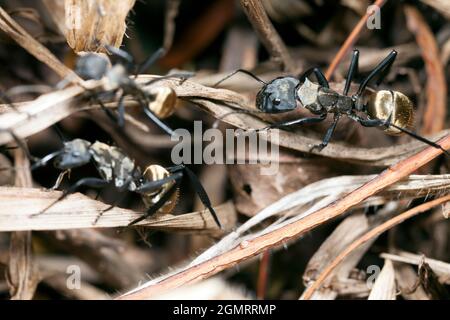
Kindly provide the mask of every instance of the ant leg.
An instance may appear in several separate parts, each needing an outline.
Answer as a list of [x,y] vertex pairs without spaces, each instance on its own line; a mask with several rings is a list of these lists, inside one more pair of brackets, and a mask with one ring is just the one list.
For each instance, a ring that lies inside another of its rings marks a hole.
[[161,47],[147,58],[143,63],[138,66],[137,66],[135,75],[141,74],[142,73],[146,70],[158,60],[163,56],[164,56],[166,52],[165,49]]
[[123,128],[125,124],[125,108],[124,101],[125,95],[123,92],[119,98],[118,103],[117,113],[118,111],[117,125],[121,128]]
[[161,120],[149,109],[147,104],[146,104],[141,100],[139,98],[139,102],[142,108],[142,109],[148,118],[152,121],[159,127],[164,131],[171,136],[176,136],[175,132],[166,124]]
[[[182,172],[175,172],[175,173],[170,175],[170,176],[154,181],[150,181],[142,185],[134,190],[136,193],[143,194],[148,193],[162,187],[164,185],[172,181],[176,181],[182,178],[183,175]],[[168,171],[171,173],[173,172]]]
[[314,149],[318,149],[318,153],[319,152],[328,145],[329,142],[336,128],[338,121],[340,117],[339,115],[335,115],[334,120],[331,126],[328,128],[324,138],[321,144],[317,145],[314,145],[310,150],[311,153]]
[[49,162],[60,155],[64,153],[64,151],[62,150],[60,150],[56,151],[47,155],[41,159],[32,164],[31,169],[32,171],[40,167],[47,165],[48,163]]
[[307,70],[301,75],[299,76],[299,80],[302,84],[305,80],[307,76],[308,77],[311,73],[314,73],[318,81],[318,82],[322,87],[329,88],[329,85],[328,81],[323,73],[319,68],[315,67]]
[[176,191],[179,186],[179,180],[178,180],[175,185],[172,186],[154,205],[149,208],[148,208],[147,212],[140,217],[135,219],[128,224],[128,228],[129,227],[151,216],[164,206],[164,205],[172,196]]
[[37,213],[31,215],[31,217],[39,215],[43,213],[49,209],[57,203],[65,198],[69,195],[75,192],[78,188],[82,186],[86,186],[94,188],[102,188],[107,186],[111,184],[107,181],[99,178],[84,178],[78,181],[68,189],[63,191],[62,195],[59,198],[44,209]]
[[364,90],[372,79],[378,75],[379,77],[377,81],[376,80],[376,85],[379,85],[385,77],[389,71],[396,58],[397,54],[396,50],[392,50],[389,55],[376,66],[372,71],[364,80],[361,84],[356,95],[361,96]]
[[267,83],[261,79],[251,72],[243,69],[237,69],[226,76],[222,79],[215,83],[212,87],[216,87],[220,84],[226,80],[239,73],[243,73],[251,77],[257,81],[261,83],[266,85]]
[[353,53],[347,76],[343,93],[343,95],[347,96],[350,88],[350,86],[354,76],[358,71],[359,54],[359,50],[355,49]]
[[177,166],[175,166],[169,169],[175,172],[180,171],[184,171],[187,175],[197,194],[204,206],[206,207],[213,217],[218,227],[222,229],[222,226],[215,211],[212,206],[211,202],[205,190],[197,176],[187,167],[183,164]]
[[109,45],[105,45],[105,47],[111,54],[116,56],[124,60],[125,61],[129,64],[133,64],[134,60],[132,56],[127,52],[126,51],[116,47]]
[[[129,177],[121,187],[117,188],[117,189],[121,194],[121,196],[115,199],[111,205],[107,208],[103,210],[98,214],[93,223],[93,225],[95,225],[105,212],[112,210],[113,208],[125,198],[126,194],[127,193],[124,193],[128,188],[132,181],[132,177]],[[95,199],[96,199],[96,201],[100,194],[99,190],[98,192]]]
[[116,124],[120,121],[118,119],[116,116],[111,110],[107,108],[101,100],[101,99],[95,96],[94,98],[93,96],[94,101],[98,104],[99,104],[101,108],[112,121]]
[[359,117],[354,115],[349,117],[358,122],[363,126],[368,127],[379,127],[383,126],[387,127],[391,126],[416,139],[428,145],[441,150],[448,156],[450,156],[450,154],[448,151],[438,144],[415,133],[411,131],[404,128],[398,126],[390,122],[390,119],[386,120],[374,119],[363,119]]
[[191,72],[178,72],[180,73],[175,73],[169,74],[152,79],[145,83],[144,82],[144,86],[147,86],[155,83],[162,80],[170,79],[175,78],[179,78],[181,82],[180,85],[185,81],[190,78],[194,76],[195,75]]
[[256,129],[257,132],[270,129],[281,128],[290,127],[288,126],[307,124],[317,123],[325,120],[327,116],[326,112],[325,114],[318,116],[320,117],[315,117],[303,118],[289,121],[285,122],[274,123],[268,126],[261,129]]

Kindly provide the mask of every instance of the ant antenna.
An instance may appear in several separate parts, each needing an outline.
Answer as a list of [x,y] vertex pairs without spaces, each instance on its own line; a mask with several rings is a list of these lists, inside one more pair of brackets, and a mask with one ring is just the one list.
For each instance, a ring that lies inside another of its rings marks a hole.
[[221,83],[230,78],[238,73],[243,73],[251,77],[257,81],[265,85],[267,85],[267,83],[261,79],[251,72],[243,69],[237,69],[219,81],[214,84],[213,87],[216,87]]
[[166,54],[166,50],[162,47],[158,49],[158,50],[148,57],[146,61],[145,61],[140,65],[136,68],[136,72],[135,74],[137,77],[137,75],[142,73],[146,70],[158,60]]
[[55,124],[50,127],[56,132],[56,133],[63,144],[68,141],[64,134],[63,133],[60,127],[56,122]]

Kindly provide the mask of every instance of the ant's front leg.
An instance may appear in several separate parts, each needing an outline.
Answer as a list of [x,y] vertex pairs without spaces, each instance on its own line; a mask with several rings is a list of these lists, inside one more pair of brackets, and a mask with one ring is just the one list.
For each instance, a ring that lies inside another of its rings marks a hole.
[[259,129],[254,130],[257,132],[272,129],[280,128],[284,128],[296,125],[310,124],[317,123],[321,122],[325,120],[327,116],[326,112],[325,114],[320,115],[319,117],[315,117],[303,118],[284,122],[274,123],[266,127]]
[[309,152],[311,152],[316,149],[319,152],[328,145],[329,142],[336,128],[340,115],[336,114],[335,114],[333,122],[329,128],[328,128],[324,138],[321,144],[315,145],[311,148]]
[[301,75],[299,77],[300,82],[303,83],[308,76],[313,73],[314,73],[316,77],[318,82],[322,87],[329,88],[329,84],[328,81],[323,73],[319,68],[315,67],[313,68],[311,68],[306,71]]

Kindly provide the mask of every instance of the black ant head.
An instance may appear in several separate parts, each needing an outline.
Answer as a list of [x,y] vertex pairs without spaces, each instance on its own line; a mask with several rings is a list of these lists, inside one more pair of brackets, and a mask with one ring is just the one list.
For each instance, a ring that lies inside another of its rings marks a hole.
[[88,53],[83,55],[77,59],[75,70],[80,77],[85,80],[89,80],[93,79],[95,80],[99,80],[104,77],[106,73],[110,66],[110,62],[108,58],[102,54],[92,53]]
[[299,80],[293,77],[279,77],[264,85],[257,95],[256,100],[256,105],[258,109],[266,113],[280,113],[294,110],[297,106],[297,97],[296,90],[299,83]]
[[54,165],[57,169],[65,170],[81,166],[87,164],[91,159],[91,154],[89,150],[91,143],[85,140],[80,139],[76,139],[71,141],[64,143],[64,148],[55,160]]

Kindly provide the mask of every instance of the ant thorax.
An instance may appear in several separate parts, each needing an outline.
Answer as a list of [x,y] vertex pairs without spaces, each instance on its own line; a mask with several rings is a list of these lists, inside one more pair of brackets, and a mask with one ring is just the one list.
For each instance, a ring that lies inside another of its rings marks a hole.
[[324,111],[322,106],[318,102],[319,90],[321,86],[311,81],[306,77],[304,82],[300,86],[297,91],[298,98],[302,105],[310,111],[315,114],[320,114]]
[[131,191],[136,190],[136,185],[134,181],[134,177],[139,169],[135,165],[134,161],[125,155],[119,148],[96,141],[90,148],[90,152],[94,160],[97,170],[102,178],[107,181],[113,181],[116,188],[121,188],[128,184],[127,189]]
[[130,80],[125,66],[121,64],[115,64],[107,71],[105,76],[103,86],[106,91],[113,90],[115,90],[130,82],[132,80]]

